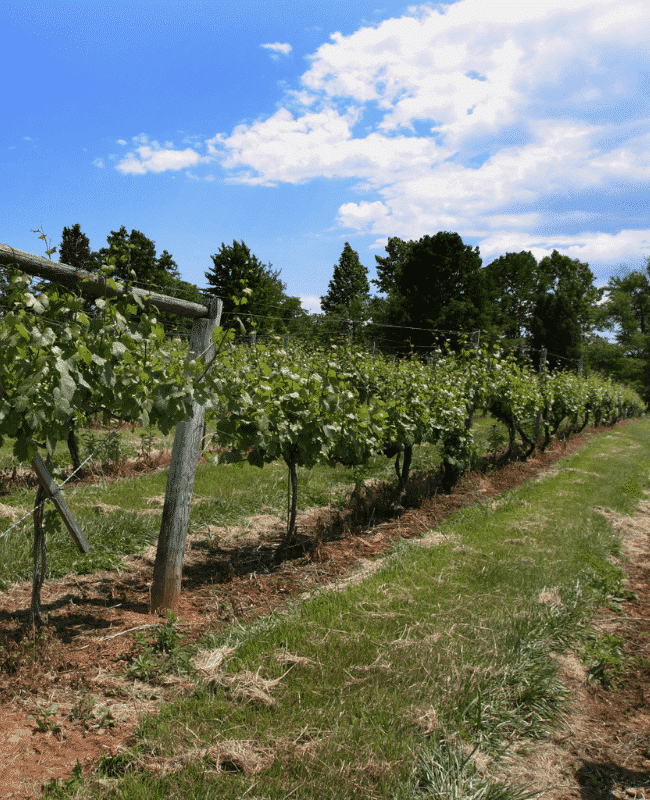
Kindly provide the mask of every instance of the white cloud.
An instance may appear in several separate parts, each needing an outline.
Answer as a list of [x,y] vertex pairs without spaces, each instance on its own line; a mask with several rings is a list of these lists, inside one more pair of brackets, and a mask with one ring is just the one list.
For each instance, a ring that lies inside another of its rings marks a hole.
[[523,208],[551,197],[576,202],[576,196],[591,193],[608,193],[617,180],[632,186],[641,186],[647,182],[647,150],[650,140],[648,136],[631,139],[628,149],[619,148],[603,153],[594,143],[601,133],[601,129],[583,125],[559,123],[540,125],[536,141],[521,147],[503,148],[476,169],[451,162],[442,163],[434,170],[412,170],[406,164],[395,179],[380,189],[381,201],[342,204],[337,219],[342,226],[377,233],[384,233],[387,227],[416,238],[427,232],[452,229],[479,236],[481,229],[505,226],[521,230],[544,224],[544,217],[540,211],[499,212],[501,206]]
[[[636,99],[630,78],[644,58],[642,33],[626,34],[630,26],[644,30],[644,5],[628,0],[575,0],[568,8],[564,0],[541,0],[533,5],[514,0],[462,0],[437,8],[423,6],[347,36],[336,33],[312,55],[300,89],[287,92],[286,104],[271,116],[209,140],[209,151],[218,156],[232,181],[253,184],[301,183],[317,177],[358,179],[357,189],[375,192],[375,198],[340,204],[338,223],[359,232],[387,235],[417,236],[444,228],[476,236],[562,225],[562,213],[542,210],[552,202],[605,208],[614,186],[639,187],[648,182],[647,159],[648,140],[628,123],[634,116],[624,105]],[[647,130],[647,121],[637,120],[638,128]],[[618,116],[611,111],[620,102],[622,111]]]
[[265,44],[259,45],[263,48],[272,51],[271,57],[275,60],[279,59],[279,54],[286,56],[292,51],[292,46],[287,43],[279,43],[278,42],[271,44]]
[[585,232],[571,235],[537,236],[524,233],[497,233],[483,239],[479,245],[484,264],[506,252],[518,252],[529,249],[538,260],[550,254],[555,249],[568,256],[590,264],[593,271],[598,274],[600,265],[607,265],[613,263],[626,263],[635,268],[639,267],[650,254],[650,228],[643,230],[622,230],[614,234],[602,232]]
[[123,139],[119,139],[115,142],[120,145],[125,146],[127,145],[127,141]]
[[[116,169],[125,174],[145,174],[150,171],[157,173],[169,170],[177,171],[212,159],[200,156],[194,149],[177,150],[161,147],[155,141],[150,144],[145,144],[135,149],[135,152],[130,152],[116,165]],[[146,136],[142,135],[138,137],[134,137],[134,141],[141,141]]]
[[300,299],[302,307],[311,313],[321,313],[320,298],[314,295],[300,295],[299,299]]
[[[530,249],[542,255],[556,248],[586,260],[610,257],[619,248],[647,248],[645,230],[634,232],[634,222],[645,226],[643,199],[648,189],[650,93],[641,91],[638,75],[650,72],[647,48],[647,4],[630,0],[542,0],[534,4],[512,0],[462,0],[448,5],[412,7],[406,14],[347,34],[335,33],[314,53],[298,87],[286,90],[282,106],[273,114],[204,141],[206,157],[191,148],[176,151],[170,142],[162,148],[143,134],[133,139],[134,148],[116,167],[125,173],[138,174],[190,168],[211,160],[219,162],[231,182],[255,185],[299,184],[317,178],[354,180],[354,196],[343,192],[336,222],[343,227],[374,236],[376,248],[392,234],[412,239],[439,230],[453,230],[481,242],[481,251],[489,258],[501,249]],[[292,52],[289,43],[261,44],[275,59]],[[639,196],[638,213],[631,210],[635,193]]]
[[101,169],[104,168],[105,164],[103,159],[101,158],[96,158],[93,162],[92,161],[93,165]]
[[450,151],[439,147],[433,139],[399,136],[390,138],[374,132],[362,139],[354,138],[352,130],[360,115],[356,108],[350,107],[343,116],[331,108],[305,113],[297,117],[283,107],[267,120],[237,127],[230,136],[218,136],[208,142],[209,152],[219,154],[226,169],[237,169],[244,165],[251,168],[237,174],[234,180],[250,184],[300,183],[315,177],[363,177],[375,185],[382,185],[388,178],[397,176],[406,162],[413,169],[426,169],[450,155]]

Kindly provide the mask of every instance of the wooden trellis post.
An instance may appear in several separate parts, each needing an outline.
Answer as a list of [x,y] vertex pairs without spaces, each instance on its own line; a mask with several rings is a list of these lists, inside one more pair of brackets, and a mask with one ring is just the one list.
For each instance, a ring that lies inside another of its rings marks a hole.
[[[205,406],[193,401],[191,417],[178,424],[175,435],[154,569],[150,600],[150,613],[174,610],[180,599],[182,571],[196,469],[200,452],[205,416]],[[219,325],[223,303],[219,298],[210,302],[208,318],[194,320],[190,344],[190,359],[204,353],[207,361],[213,354],[212,331]]]

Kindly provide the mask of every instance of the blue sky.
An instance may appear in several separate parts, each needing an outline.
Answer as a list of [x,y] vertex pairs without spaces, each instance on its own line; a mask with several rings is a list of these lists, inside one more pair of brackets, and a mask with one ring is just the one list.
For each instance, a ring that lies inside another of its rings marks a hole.
[[374,277],[375,254],[382,255],[387,237],[416,238],[442,230],[457,231],[466,243],[479,245],[484,264],[509,251],[531,250],[539,258],[555,249],[589,263],[601,286],[620,266],[640,267],[650,254],[648,149],[650,144],[650,9],[637,0],[472,0],[415,6],[391,0],[377,4],[363,0],[174,2],[0,2],[3,124],[0,129],[0,242],[40,254],[44,246],[30,230],[41,226],[57,246],[63,227],[79,223],[94,250],[105,245],[109,230],[137,228],[174,256],[183,278],[201,285],[221,244],[243,239],[257,258],[279,270],[289,292],[315,311],[347,240]]

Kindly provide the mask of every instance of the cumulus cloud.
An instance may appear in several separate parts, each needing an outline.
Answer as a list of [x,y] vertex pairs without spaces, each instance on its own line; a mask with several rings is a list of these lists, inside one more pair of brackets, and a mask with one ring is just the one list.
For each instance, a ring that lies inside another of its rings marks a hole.
[[265,44],[259,45],[263,48],[272,51],[271,58],[277,60],[280,55],[288,56],[292,50],[292,46],[287,43],[280,43],[276,42],[271,44]]
[[589,263],[597,277],[603,277],[610,272],[610,264],[624,264],[639,269],[650,255],[650,230],[633,230],[625,229],[615,233],[587,231],[578,234],[541,236],[536,236],[522,232],[518,233],[499,232],[488,236],[481,241],[480,249],[484,264],[506,252],[518,252],[529,249],[538,260],[550,254],[555,249],[573,258]]
[[321,298],[313,295],[300,295],[299,299],[303,308],[311,313],[315,313],[316,314],[321,313],[320,299]]
[[[503,249],[530,249],[542,255],[554,248],[600,260],[620,248],[647,248],[645,225],[643,208],[648,189],[650,92],[641,88],[639,74],[650,74],[650,56],[647,50],[647,6],[634,0],[540,0],[535,4],[513,0],[462,0],[448,5],[412,7],[406,14],[346,35],[335,33],[313,53],[298,86],[287,90],[276,112],[202,142],[208,155],[150,143],[145,134],[133,138],[134,149],[116,167],[127,174],[186,169],[211,160],[220,164],[228,181],[254,185],[300,184],[318,178],[344,179],[353,182],[347,197],[345,185],[337,219],[339,226],[372,236],[377,247],[391,235],[414,238],[441,230],[454,230],[479,242],[487,258]],[[290,44],[261,44],[274,58],[290,55]]]
[[[150,144],[143,144],[127,154],[115,167],[124,174],[132,174],[141,175],[150,172],[158,173],[170,170],[176,172],[212,159],[200,155],[194,149],[188,148],[181,150],[177,150],[166,147],[162,147],[155,141]],[[138,137],[134,137],[134,141],[142,141],[143,136],[146,142],[146,137],[142,135]]]
[[577,221],[622,228],[627,221],[615,198],[647,187],[649,95],[637,92],[639,68],[650,60],[644,49],[646,8],[633,0],[575,0],[569,8],[563,0],[525,4],[515,0],[462,0],[436,8],[423,6],[346,36],[337,32],[312,55],[300,87],[287,93],[284,105],[272,115],[210,139],[208,150],[219,159],[233,181],[252,184],[302,183],[317,177],[358,179],[356,190],[375,194],[368,199],[341,203],[337,219],[341,226],[375,235],[382,242],[388,234],[413,237],[449,228],[482,239],[488,249],[497,241],[565,231],[567,247],[583,247]]
[[414,169],[426,169],[449,154],[448,150],[439,148],[433,139],[399,136],[389,139],[378,133],[372,133],[362,139],[354,138],[352,129],[359,118],[358,109],[350,106],[343,115],[331,107],[295,116],[287,109],[281,107],[271,118],[248,125],[238,126],[230,136],[220,136],[208,141],[209,153],[220,154],[224,168],[235,170],[244,165],[249,168],[237,174],[234,179],[244,183],[273,184],[279,182],[300,183],[315,177],[363,177],[377,185],[384,183],[389,175],[397,176],[406,162]]

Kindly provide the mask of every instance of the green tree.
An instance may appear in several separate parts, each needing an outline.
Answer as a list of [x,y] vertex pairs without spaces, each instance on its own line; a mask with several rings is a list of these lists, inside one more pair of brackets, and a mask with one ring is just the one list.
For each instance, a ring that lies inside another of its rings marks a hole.
[[650,257],[644,270],[625,270],[610,279],[604,290],[605,301],[596,307],[596,324],[599,329],[610,333],[616,341],[612,342],[602,337],[591,337],[587,350],[587,357],[590,367],[600,370],[631,386],[643,396],[646,402],[650,401],[650,274]]
[[[164,270],[160,270],[157,259],[155,243],[138,230],[132,229],[130,235],[124,225],[117,231],[111,231],[107,238],[107,247],[101,249],[92,255],[94,264],[97,269],[110,259],[115,259],[115,265],[114,277],[121,281],[133,281],[142,284],[160,285]],[[132,274],[135,273],[135,279]]]
[[574,369],[582,351],[582,331],[573,307],[566,296],[560,293],[545,293],[538,298],[531,323],[532,344],[535,351],[532,362],[539,365],[539,350],[546,348],[549,367],[552,370],[565,368]]
[[396,272],[406,258],[410,247],[414,244],[413,240],[405,241],[397,237],[389,237],[386,247],[387,256],[374,256],[377,263],[376,269],[378,277],[370,281],[377,286],[381,292],[387,295],[396,293]]
[[554,250],[551,255],[544,258],[538,263],[538,291],[539,295],[549,292],[563,295],[573,307],[576,319],[584,334],[593,326],[594,316],[594,306],[602,297],[603,291],[594,285],[595,275],[590,269],[588,263],[573,259]]
[[537,261],[530,251],[522,251],[518,253],[507,253],[493,261],[485,267],[486,279],[490,288],[495,315],[494,322],[500,334],[511,340],[516,340],[530,333],[532,315],[537,299]]
[[88,237],[81,231],[80,224],[76,223],[71,228],[63,227],[61,244],[59,246],[59,261],[77,269],[85,270],[89,268],[91,260],[91,252]]
[[[591,272],[588,263],[573,259],[554,250],[551,255],[542,259],[538,264],[536,297],[531,322],[531,333],[535,349],[546,347],[549,355],[549,362],[552,368],[573,367],[571,361],[580,358],[583,340],[593,329],[596,323],[595,304],[601,299],[603,291],[594,285],[595,275]],[[536,353],[534,361],[539,357]]]
[[597,309],[599,328],[613,331],[616,340],[628,353],[641,356],[647,353],[650,330],[650,259],[645,273],[639,270],[630,271],[611,277],[604,291],[606,299]]
[[[366,319],[369,296],[369,285],[367,277],[367,270],[360,262],[358,253],[351,248],[350,244],[346,242],[338,263],[334,268],[333,276],[329,284],[327,295],[321,297],[321,307],[326,316],[336,317],[333,328],[337,332],[350,332],[354,339],[359,332],[358,322]],[[340,320],[352,320],[351,326]],[[326,322],[325,328],[333,327]]]
[[[91,254],[89,268],[96,270],[109,261],[115,264],[114,276],[118,281],[133,282],[141,288],[157,293],[166,294],[191,302],[202,304],[203,298],[200,289],[195,285],[181,279],[178,266],[169,252],[165,249],[157,258],[155,242],[133,228],[130,235],[124,225],[117,231],[111,231],[107,239],[108,246]],[[156,315],[166,328],[185,333],[191,329],[192,321],[171,312],[158,311]]]
[[351,248],[350,244],[346,242],[338,263],[334,268],[334,273],[329,285],[327,294],[321,298],[321,308],[325,314],[349,315],[353,308],[361,308],[367,299],[369,291],[369,285],[367,277],[367,269],[360,263],[358,253]]
[[450,232],[439,232],[434,236],[426,236],[403,247],[398,243],[393,244],[393,254],[389,252],[390,266],[381,279],[390,290],[385,317],[390,324],[404,327],[403,347],[427,348],[437,343],[441,336],[435,331],[454,331],[468,333],[476,329],[485,330],[489,328],[492,316],[489,287],[484,273],[478,247],[464,244],[459,234]]
[[229,328],[238,328],[235,318],[239,317],[244,323],[247,330],[254,330],[259,334],[284,333],[287,329],[287,314],[283,317],[283,303],[287,299],[284,293],[286,286],[279,278],[279,271],[273,271],[270,264],[263,264],[242,241],[233,240],[232,246],[226,246],[223,242],[218,253],[212,255],[213,267],[204,274],[210,286],[203,291],[208,295],[220,297],[223,301],[222,325]]
[[316,331],[313,319],[302,305],[300,298],[292,296],[285,296],[281,302],[281,307],[279,310],[279,316],[281,317],[287,333],[298,338],[301,341],[309,341],[314,339]]

